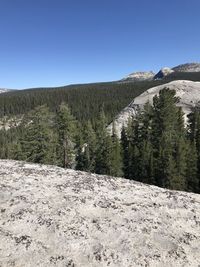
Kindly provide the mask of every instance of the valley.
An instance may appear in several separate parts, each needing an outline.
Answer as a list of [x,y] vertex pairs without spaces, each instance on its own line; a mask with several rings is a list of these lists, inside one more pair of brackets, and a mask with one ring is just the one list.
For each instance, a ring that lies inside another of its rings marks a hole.
[[[196,193],[200,193],[200,179],[199,175],[200,149],[198,135],[200,128],[200,115],[198,107],[200,100],[200,72],[198,72],[198,64],[190,63],[175,67],[161,78],[149,79],[136,82],[134,74],[132,80],[125,81],[124,79],[107,83],[71,85],[57,88],[40,88],[10,91],[0,94],[0,114],[1,118],[0,131],[0,158],[5,159],[24,160],[37,163],[50,164],[100,174],[123,177],[128,179],[166,187],[170,189],[191,191]],[[163,160],[167,162],[165,166],[160,165]],[[162,144],[170,149],[165,149]],[[171,140],[166,136],[172,136]],[[171,164],[172,160],[176,165]],[[141,76],[145,72],[140,72]],[[191,158],[191,163],[187,158]]]

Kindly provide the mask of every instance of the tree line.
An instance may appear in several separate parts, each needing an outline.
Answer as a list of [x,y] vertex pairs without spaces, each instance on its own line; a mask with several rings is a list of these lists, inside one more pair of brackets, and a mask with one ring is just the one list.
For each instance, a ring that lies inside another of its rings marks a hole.
[[22,90],[17,90],[2,94],[0,94],[0,118],[17,116],[25,114],[37,107],[43,105],[47,105],[51,112],[56,112],[59,106],[63,101],[67,103],[73,115],[77,120],[82,122],[90,120],[94,121],[97,119],[100,108],[104,103],[104,111],[108,120],[112,121],[113,117],[117,115],[120,111],[132,101],[132,99],[139,95],[149,88],[155,86],[160,85],[162,81],[146,81],[142,82],[134,83],[116,82],[75,85],[53,88],[46,88]]
[[73,116],[69,107],[66,103],[61,103],[56,112],[52,112],[47,105],[38,106],[27,114],[23,119],[21,125],[8,131],[4,130],[0,131],[0,143],[1,149],[0,154],[1,158],[8,158],[46,164],[54,164],[62,167],[115,176],[124,176],[125,178],[147,183],[170,189],[190,191],[200,193],[200,109],[197,105],[188,116],[187,125],[185,128],[184,115],[180,107],[176,105],[180,100],[175,96],[175,91],[166,88],[160,91],[159,95],[153,98],[153,104],[146,103],[143,109],[135,116],[129,119],[128,125],[123,127],[121,133],[121,138],[118,138],[114,123],[112,129],[112,133],[108,133],[107,128],[108,122],[103,105],[95,121],[88,120],[83,122],[79,121]]
[[183,80],[200,81],[200,72],[193,73],[175,72],[160,80],[131,82],[120,81],[99,83],[83,84],[78,84],[59,87],[43,88],[37,88],[22,90],[14,90],[6,93],[0,94],[0,118],[7,117],[11,117],[25,114],[38,106],[47,105],[52,112],[56,112],[60,104],[64,101],[67,103],[70,108],[73,115],[80,121],[84,121],[91,120],[95,121],[98,115],[100,107],[104,102],[104,111],[108,121],[112,121],[113,117],[116,115],[136,97],[148,89],[174,80]]

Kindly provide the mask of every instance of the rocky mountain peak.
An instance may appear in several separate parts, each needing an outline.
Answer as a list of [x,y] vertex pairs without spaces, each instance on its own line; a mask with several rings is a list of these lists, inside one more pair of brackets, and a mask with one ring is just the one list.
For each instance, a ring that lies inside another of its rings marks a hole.
[[174,70],[168,67],[165,67],[161,69],[154,77],[154,79],[161,79],[174,72]]
[[134,72],[130,74],[123,79],[123,81],[129,81],[129,80],[133,81],[137,81],[152,80],[155,74],[153,71],[142,71],[138,72]]
[[174,72],[200,72],[200,63],[186,63],[174,67],[172,68],[166,67],[162,68],[156,75],[153,71],[145,72],[144,71],[134,72],[130,74],[120,81],[141,81],[157,79],[161,79],[165,77]]
[[177,66],[171,69],[174,70],[176,72],[200,72],[200,63],[185,63],[187,64],[182,64]]

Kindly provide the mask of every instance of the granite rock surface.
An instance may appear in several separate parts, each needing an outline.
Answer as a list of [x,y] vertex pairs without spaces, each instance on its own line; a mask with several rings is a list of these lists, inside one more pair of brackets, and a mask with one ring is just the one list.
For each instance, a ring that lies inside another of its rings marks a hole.
[[56,266],[75,267],[102,267],[106,266],[115,267],[135,267],[139,266],[162,267],[196,267],[200,266],[200,195],[183,192],[172,191],[124,179],[98,175],[55,167],[7,160],[0,160],[0,267],[33,267],[37,266],[46,267]]

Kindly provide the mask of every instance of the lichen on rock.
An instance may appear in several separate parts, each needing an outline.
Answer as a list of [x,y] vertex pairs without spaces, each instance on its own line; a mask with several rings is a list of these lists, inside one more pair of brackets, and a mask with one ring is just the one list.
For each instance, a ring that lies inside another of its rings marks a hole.
[[195,194],[168,190],[125,179],[86,173],[72,170],[66,170],[56,167],[5,160],[0,160],[0,266],[32,267],[37,266],[47,267],[56,266],[80,267],[115,266],[119,267],[156,266],[200,266],[200,196]]

